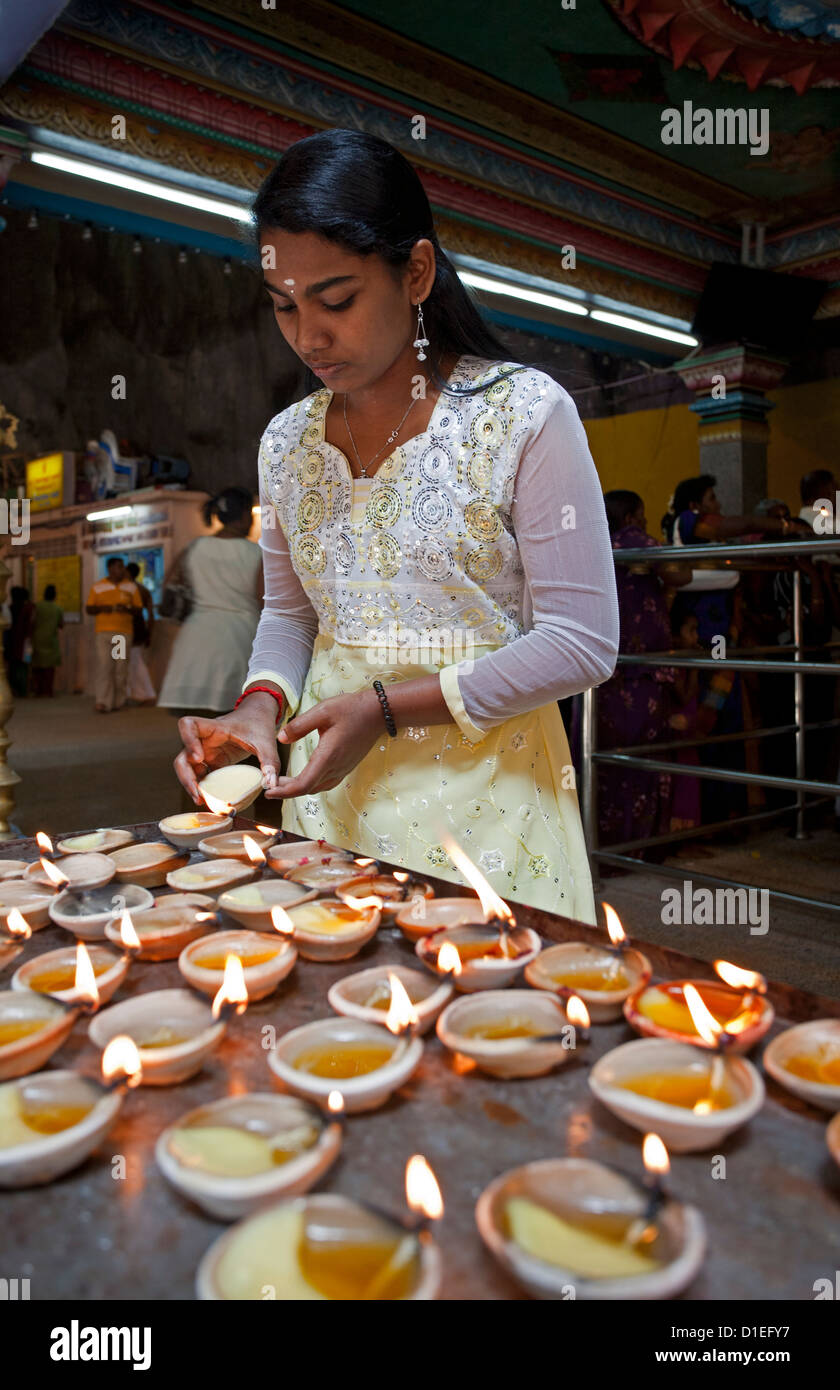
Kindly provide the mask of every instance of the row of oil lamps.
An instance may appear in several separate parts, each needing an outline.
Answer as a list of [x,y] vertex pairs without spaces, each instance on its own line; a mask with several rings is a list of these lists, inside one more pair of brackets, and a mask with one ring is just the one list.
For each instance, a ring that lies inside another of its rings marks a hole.
[[[611,948],[569,942],[543,951],[537,933],[517,927],[514,916],[453,841],[446,848],[479,897],[434,899],[430,885],[321,843],[278,845],[270,827],[245,836],[200,813],[160,822],[165,836],[193,835],[206,858],[188,869],[225,868],[229,877],[201,884],[220,896],[184,892],[186,863],[167,868],[172,846],[127,845],[128,831],[99,831],[58,844],[66,855],[57,866],[45,836],[37,865],[3,866],[46,889],[47,919],[121,944],[122,956],[78,940],[75,968],[63,950],[29,960],[0,999],[0,1079],[31,1077],[0,1089],[0,1186],[45,1182],[81,1162],[110,1128],[129,1084],[168,1085],[194,1075],[219,1042],[231,1017],[275,989],[297,959],[349,959],[375,934],[383,915],[395,919],[429,973],[384,965],[338,980],[327,996],[338,1016],[289,1031],[269,1055],[269,1066],[291,1095],[245,1095],[218,1101],[184,1117],[159,1136],[157,1162],[173,1185],[218,1217],[246,1219],[208,1252],[197,1282],[202,1297],[259,1297],[241,1271],[262,1268],[260,1253],[290,1242],[302,1259],[285,1263],[278,1297],[433,1298],[440,1278],[440,1256],[428,1234],[332,1195],[308,1195],[263,1213],[266,1199],[308,1192],[338,1155],[345,1115],[378,1107],[415,1072],[423,1054],[421,1034],[432,1027],[460,1065],[507,1077],[541,1075],[568,1060],[593,1024],[624,1015],[645,1038],[613,1049],[590,1070],[590,1088],[609,1109],[643,1132],[650,1190],[589,1160],[565,1159],[527,1165],[491,1183],[477,1206],[478,1230],[499,1261],[530,1291],[541,1297],[603,1297],[668,1297],[689,1283],[702,1262],[705,1238],[700,1214],[665,1195],[661,1181],[668,1154],[656,1132],[677,1152],[710,1148],[756,1113],[764,1100],[764,1082],[742,1053],[764,1035],[774,1018],[761,977],[718,962],[723,985],[687,981],[653,987],[649,961],[629,944],[611,908],[607,910]],[[31,1076],[63,1042],[79,1015],[112,998],[134,958],[169,959],[177,955],[186,982],[214,998],[210,1009],[187,990],[155,991],[106,1009],[90,1022],[90,1037],[103,1051],[104,1091],[92,1099],[92,1083],[70,1071]],[[840,1110],[840,1020],[821,1020],[781,1033],[764,1055],[765,1068],[783,1085],[828,1109]],[[110,871],[143,875],[147,887],[161,872],[174,893],[137,911],[103,914],[104,865],[85,860],[111,859]],[[411,1208],[431,1218],[443,1209],[433,1173],[416,1154],[407,1189]],[[0,883],[0,907],[11,939],[36,925],[2,895],[15,879]],[[209,933],[221,908],[252,929]],[[284,877],[253,882],[266,863]],[[506,989],[523,969],[531,989]],[[840,1134],[834,1121],[833,1152],[840,1155]]]

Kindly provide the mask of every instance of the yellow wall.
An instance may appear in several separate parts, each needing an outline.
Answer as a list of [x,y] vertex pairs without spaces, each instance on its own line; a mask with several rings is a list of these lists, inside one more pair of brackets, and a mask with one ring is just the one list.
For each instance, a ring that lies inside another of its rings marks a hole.
[[[638,493],[645,502],[649,533],[659,539],[659,522],[676,483],[699,472],[698,424],[687,404],[583,421],[604,491],[625,487]],[[769,414],[768,495],[785,499],[795,515],[799,509],[799,478],[816,467],[837,468],[837,441],[840,436],[840,378],[780,389],[769,394],[776,408]]]

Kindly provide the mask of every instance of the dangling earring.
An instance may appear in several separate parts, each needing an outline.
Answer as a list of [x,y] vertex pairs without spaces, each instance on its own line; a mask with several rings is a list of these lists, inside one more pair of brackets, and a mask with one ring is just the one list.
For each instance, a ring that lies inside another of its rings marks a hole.
[[418,302],[417,307],[418,314],[417,331],[417,336],[413,344],[414,347],[418,349],[417,354],[418,361],[422,361],[426,360],[426,355],[423,349],[429,345],[429,341],[425,336],[425,328],[421,303]]

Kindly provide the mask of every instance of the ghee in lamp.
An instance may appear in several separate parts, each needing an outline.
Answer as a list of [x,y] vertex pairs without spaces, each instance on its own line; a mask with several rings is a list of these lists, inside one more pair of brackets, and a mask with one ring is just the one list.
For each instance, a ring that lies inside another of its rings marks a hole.
[[786,1058],[783,1063],[784,1068],[794,1075],[807,1081],[830,1086],[840,1086],[840,1047],[825,1042],[820,1044],[811,1052],[798,1053]]
[[281,946],[258,948],[243,946],[235,943],[227,946],[222,950],[209,949],[204,953],[195,952],[192,956],[192,964],[209,971],[224,972],[226,960],[229,955],[236,955],[244,968],[261,965],[276,958],[280,951]]
[[39,1101],[36,1096],[28,1095],[16,1081],[0,1085],[0,1149],[7,1149],[20,1145],[30,1144],[39,1135],[47,1136],[62,1132],[81,1122],[93,1108],[96,1099],[91,1095],[90,1100],[61,1103],[54,1100]]
[[355,1040],[346,1042],[334,1041],[311,1047],[299,1053],[294,1059],[293,1064],[296,1069],[318,1077],[343,1080],[368,1074],[387,1064],[393,1056],[395,1044],[383,1038],[381,1043],[377,1041]]
[[173,1130],[169,1139],[169,1150],[180,1163],[194,1171],[222,1177],[245,1178],[267,1172],[292,1160],[314,1146],[318,1141],[321,1130],[315,1123],[305,1120],[278,1133],[263,1133],[245,1125],[213,1123],[212,1116],[203,1122],[200,1111],[191,1124]]
[[529,1255],[588,1279],[630,1277],[648,1274],[660,1267],[661,1261],[645,1247],[639,1248],[626,1239],[634,1219],[620,1213],[575,1213],[573,1218],[557,1213],[524,1195],[508,1198],[504,1211],[504,1221],[508,1238]]
[[192,1040],[193,1035],[179,1032],[165,1024],[161,1024],[156,1027],[152,1027],[145,1033],[141,1032],[133,1039],[140,1050],[174,1047]]
[[494,1019],[463,1027],[461,1031],[464,1036],[487,1040],[502,1040],[526,1037],[537,1037],[547,1031],[547,1025],[542,1025],[536,1020],[512,1016],[508,1018]]
[[[26,987],[36,992],[53,994],[75,988],[76,966],[74,961],[68,961],[68,965],[58,965],[44,968],[40,971],[33,971],[28,977]],[[91,965],[96,979],[109,971],[116,962],[116,958],[99,959],[91,955]]]
[[3,1047],[35,1034],[53,1023],[54,1019],[50,1017],[40,1017],[36,1018],[0,1020],[0,1047]]
[[[230,1233],[214,1266],[213,1281],[221,1298],[234,1300],[261,1299],[266,1285],[271,1287],[277,1300],[395,1301],[409,1296],[419,1277],[419,1242],[416,1235],[407,1232],[396,1223],[355,1209],[350,1220],[327,1209],[310,1213],[309,1204],[283,1203],[253,1216]],[[349,1202],[343,1202],[349,1211],[354,1210]]]
[[711,1074],[705,1069],[685,1070],[672,1073],[651,1073],[616,1081],[617,1085],[636,1094],[670,1105],[704,1113],[730,1108],[736,1100],[726,1083],[715,1087]]
[[[649,987],[636,999],[636,1007],[639,1013],[656,1025],[671,1032],[691,1036],[700,1036],[685,999],[682,982],[672,982]],[[744,998],[742,994],[724,986],[705,981],[696,983],[703,1002],[718,1024],[724,1027],[744,1010]]]

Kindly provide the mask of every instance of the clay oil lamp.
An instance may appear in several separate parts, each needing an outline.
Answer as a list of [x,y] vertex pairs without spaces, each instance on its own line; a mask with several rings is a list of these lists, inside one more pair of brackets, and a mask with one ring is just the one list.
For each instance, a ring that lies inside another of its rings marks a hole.
[[717,960],[713,966],[721,977],[721,982],[700,980],[671,982],[644,986],[629,996],[624,1003],[624,1015],[631,1027],[644,1036],[688,1042],[701,1047],[715,1047],[699,1035],[686,999],[685,986],[691,984],[717,1023],[722,1026],[726,1035],[725,1042],[731,1052],[748,1052],[768,1030],[773,1022],[774,1011],[766,997],[766,983],[763,976]]
[[173,814],[161,820],[158,824],[159,830],[170,843],[179,848],[191,850],[196,849],[203,838],[228,830],[233,823],[232,815],[213,813],[215,812],[197,810],[193,812]]
[[353,852],[333,845],[324,840],[285,841],[271,846],[267,853],[268,866],[275,874],[282,875],[297,867],[328,862],[338,859],[352,862],[354,858]]
[[30,880],[18,879],[10,879],[0,882],[0,930],[9,935],[8,921],[13,913],[24,915],[30,931],[37,931],[48,923],[50,905],[54,897],[54,890],[42,887]]
[[392,976],[404,990],[416,1015],[416,1032],[422,1035],[432,1028],[438,1016],[451,999],[454,988],[449,980],[437,985],[427,973],[399,965],[385,965],[374,967],[346,976],[332,985],[328,992],[328,1002],[337,1014],[374,1023],[384,1023],[392,1002]]
[[230,830],[223,833],[209,835],[200,841],[197,850],[208,858],[235,858],[244,863],[251,863],[262,870],[267,864],[265,850],[275,842],[279,831],[266,828],[246,831]]
[[[414,1074],[422,1058],[423,1044],[413,1033],[416,1015],[405,992],[401,998],[392,986],[392,1002],[385,1019],[386,1027],[354,1018],[340,1017],[319,1020],[291,1030],[278,1040],[274,1049],[268,1053],[269,1066],[288,1090],[333,1111],[350,1114],[377,1109]],[[341,1097],[340,1109],[335,1103],[335,1091]]]
[[197,1295],[202,1300],[254,1300],[267,1298],[300,1301],[428,1301],[437,1297],[443,1268],[439,1249],[429,1234],[428,1223],[442,1214],[443,1208],[434,1174],[421,1156],[415,1155],[406,1167],[406,1192],[415,1217],[407,1219],[340,1195],[318,1193],[277,1203],[245,1219],[215,1242],[202,1261],[197,1274]]
[[[415,950],[418,957],[430,970],[440,975],[451,974],[457,990],[464,992],[486,989],[500,989],[512,983],[521,970],[539,955],[541,947],[539,935],[531,929],[518,927],[513,913],[451,836],[443,834],[442,841],[451,859],[477,892],[484,915],[483,923],[462,925],[440,930],[417,940]],[[455,947],[457,957],[450,951],[445,952],[442,961],[440,954],[444,946]]]
[[0,881],[15,878],[20,878],[29,866],[29,861],[14,859],[0,859]]
[[167,885],[179,892],[197,892],[215,895],[237,885],[251,882],[259,875],[259,869],[255,865],[232,858],[217,858],[197,861],[166,874]]
[[[436,1029],[440,1041],[454,1055],[469,1058],[481,1070],[493,1076],[506,1079],[543,1075],[565,1062],[575,1053],[578,1041],[588,1041],[589,1018],[584,1003],[573,996],[564,1003],[549,995],[528,990],[480,991],[454,1000],[438,1018]],[[583,1031],[578,1039],[577,1026]]]
[[179,956],[178,967],[185,980],[202,993],[215,996],[222,984],[228,955],[234,955],[240,959],[249,1000],[259,1000],[272,994],[293,968],[297,959],[297,952],[290,937],[270,939],[266,934],[244,930],[216,931],[212,936],[187,945]]
[[796,1025],[779,1034],[765,1049],[762,1060],[765,1071],[780,1085],[793,1094],[815,1106],[831,1111],[840,1111],[840,1018],[823,1018]]
[[381,920],[380,899],[375,894],[361,898],[349,897],[346,901],[326,897],[303,903],[286,911],[279,904],[271,909],[272,920],[278,929],[284,927],[293,933],[299,954],[305,959],[316,961],[336,961],[353,958],[376,934]]
[[57,848],[64,855],[95,852],[100,853],[107,853],[133,843],[135,837],[129,830],[118,828],[101,828],[96,830],[66,838],[57,842]]
[[313,900],[318,897],[318,889],[309,889],[280,878],[270,878],[225,890],[218,898],[218,909],[246,928],[256,931],[272,932],[274,928],[271,914],[274,907],[279,906],[288,909],[301,903]]
[[17,908],[11,908],[6,916],[5,929],[5,934],[0,935],[0,973],[17,958],[23,949],[23,943],[32,936],[32,930],[27,921]]
[[395,913],[395,923],[409,941],[415,942],[442,929],[468,923],[484,923],[485,911],[478,896],[465,895],[458,897],[439,897],[428,900],[424,897],[417,898],[405,905],[398,907]]
[[210,811],[222,815],[238,815],[252,805],[262,791],[262,774],[259,768],[244,762],[224,766],[212,771],[198,783],[198,791]]
[[826,1131],[826,1142],[832,1157],[837,1164],[840,1165],[840,1112],[830,1122]]
[[213,907],[213,899],[204,895],[187,895],[191,901],[181,903],[179,894],[163,897],[155,905],[131,914],[125,913],[112,917],[105,927],[106,939],[135,953],[138,959],[156,962],[178,958],[185,947],[212,931],[212,919],[207,915]]
[[161,841],[131,845],[113,852],[111,856],[114,863],[118,882],[131,883],[148,888],[160,887],[167,881],[169,873],[188,865],[189,854],[179,850],[170,843]]
[[343,897],[345,893],[357,896],[369,892],[374,893],[382,899],[382,917],[391,922],[409,905],[414,902],[428,901],[434,898],[434,890],[431,884],[408,871],[387,871],[376,859],[370,863],[376,868],[376,875],[371,878],[360,876],[349,880],[346,885],[335,890],[337,896]]
[[226,1031],[228,1019],[247,1006],[247,993],[242,978],[241,963],[232,958],[232,965],[225,973],[225,982],[210,1007],[187,989],[169,989],[146,993],[105,1009],[92,1020],[89,1029],[90,1040],[103,1050],[116,1035],[127,1034],[138,1047],[142,1068],[142,1085],[163,1086],[177,1084],[195,1075],[218,1046]]
[[125,1091],[139,1081],[139,1056],[129,1038],[118,1038],[102,1056],[103,1082],[86,1078],[71,1070],[54,1070],[0,1084],[0,1188],[21,1188],[46,1184],[81,1165],[110,1130],[120,1110]]
[[94,852],[79,852],[54,860],[44,855],[28,866],[23,877],[25,881],[44,890],[50,890],[55,893],[65,891],[82,892],[105,886],[115,878],[116,868],[111,855]]
[[[765,1098],[765,1087],[757,1070],[742,1056],[727,1057],[721,1050],[712,1056],[689,1043],[648,1038],[621,1045],[605,1054],[593,1067],[588,1078],[590,1088],[603,1105],[626,1123],[643,1132],[655,1130],[674,1152],[683,1153],[716,1149],[728,1135],[748,1122],[760,1110]],[[700,1036],[714,1046],[724,1031],[689,983],[685,993],[696,1016],[696,1025]]]
[[620,1017],[625,999],[650,981],[652,970],[649,960],[639,951],[631,947],[618,916],[609,904],[603,903],[610,944],[602,946],[571,942],[554,945],[543,951],[525,970],[526,980],[534,988],[552,991],[562,996],[574,993],[585,1001],[593,1023],[608,1022]]
[[538,934],[530,929],[514,927],[502,934],[491,924],[467,924],[461,926],[440,930],[417,941],[415,951],[420,961],[438,976],[450,976],[457,990],[466,993],[482,990],[500,990],[511,984],[524,967],[539,955],[541,943]]
[[79,939],[87,941],[103,940],[106,936],[108,925],[119,911],[130,910],[139,912],[153,905],[153,896],[147,889],[131,884],[125,884],[116,889],[112,886],[79,892],[64,891],[54,897],[49,905],[49,917],[57,925],[71,932]]
[[322,894],[334,895],[340,890],[346,890],[351,882],[355,882],[360,890],[364,879],[366,885],[376,877],[376,867],[372,864],[364,866],[352,861],[340,859],[331,859],[325,863],[315,864],[304,864],[289,870],[284,875],[288,881],[302,885],[308,888],[315,888]]
[[212,1216],[227,1221],[242,1218],[269,1201],[306,1192],[322,1177],[338,1156],[342,1140],[342,1125],[326,1119],[319,1109],[291,1096],[250,1093],[216,1101],[188,1112],[159,1135],[155,1152],[157,1166],[170,1183]]
[[27,989],[17,989],[0,993],[0,1081],[27,1075],[40,1069],[65,1041],[79,1016],[93,1011],[99,1005],[99,995],[92,966],[83,943],[79,943],[74,977],[75,985],[71,1002],[65,1002],[49,994]]
[[662,1178],[668,1167],[667,1150],[655,1134],[650,1134],[643,1145],[649,1185],[644,1185],[598,1162],[584,1158],[548,1159],[527,1164],[501,1175],[483,1191],[476,1206],[476,1221],[481,1238],[502,1267],[535,1298],[633,1301],[670,1299],[686,1289],[702,1266],[706,1245],[705,1227],[700,1212],[665,1193]]
[[76,946],[68,946],[36,956],[18,968],[11,980],[11,990],[27,990],[49,995],[65,1003],[77,1002],[78,994],[77,982],[80,972],[80,960],[85,952],[96,982],[100,1005],[108,1002],[125,979],[130,963],[130,957],[125,954],[119,956],[101,945],[92,945],[89,950],[79,941]]

